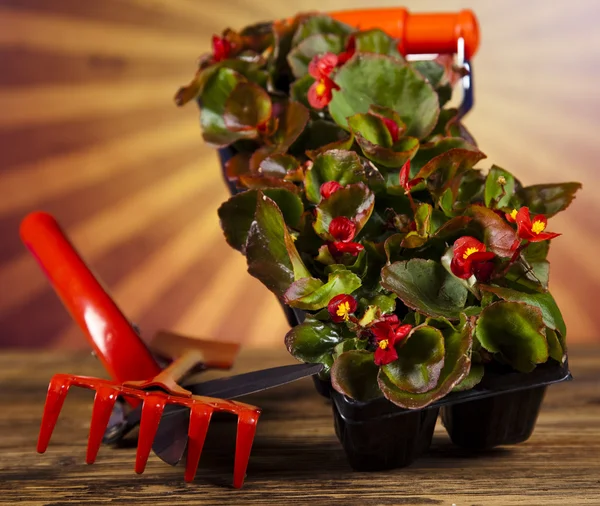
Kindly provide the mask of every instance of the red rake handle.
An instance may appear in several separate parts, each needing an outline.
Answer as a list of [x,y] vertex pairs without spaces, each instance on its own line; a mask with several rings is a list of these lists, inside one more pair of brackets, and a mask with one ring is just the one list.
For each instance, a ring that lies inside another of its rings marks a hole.
[[97,355],[112,378],[119,382],[149,379],[159,374],[161,370],[144,343],[81,258],[64,233],[55,219],[47,213],[37,212],[28,215],[21,223],[20,234],[23,242],[35,257],[70,314],[84,332]]

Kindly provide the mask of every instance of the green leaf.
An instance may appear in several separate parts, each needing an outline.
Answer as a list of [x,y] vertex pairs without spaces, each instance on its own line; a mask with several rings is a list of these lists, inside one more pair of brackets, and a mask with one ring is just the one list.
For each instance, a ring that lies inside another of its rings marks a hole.
[[390,364],[384,365],[382,369],[392,383],[400,390],[411,393],[423,393],[432,389],[437,385],[444,362],[444,338],[441,332],[434,327],[422,326],[417,328],[397,347],[398,359]]
[[363,167],[359,157],[355,152],[335,149],[324,152],[317,156],[312,165],[306,172],[305,177],[305,186],[307,199],[315,204],[321,202],[320,188],[323,183],[330,181],[336,181],[345,186],[349,184],[364,181],[365,177]]
[[300,167],[300,163],[297,159],[290,155],[284,154],[276,154],[265,159],[260,163],[259,172],[263,175],[269,177],[274,177],[283,178],[290,173],[297,171]]
[[360,350],[356,350],[343,353],[336,359],[331,370],[331,382],[334,389],[340,393],[358,401],[364,402],[381,396],[381,392],[377,383],[377,375],[379,368],[374,364],[373,353]]
[[275,154],[279,154],[286,153],[302,133],[306,127],[309,117],[309,112],[307,108],[299,102],[293,101],[273,105],[274,116],[277,122],[277,129],[270,137],[267,143],[255,151],[251,158],[250,163],[251,170],[256,171],[263,160]]
[[334,361],[342,354],[348,351],[357,350],[365,350],[367,345],[367,339],[352,338],[350,339],[346,339],[337,345],[334,349],[333,355]]
[[352,32],[353,28],[343,23],[338,22],[329,16],[323,15],[312,15],[302,20],[293,37],[292,44],[293,46],[297,46],[303,40],[313,35],[322,34],[332,34],[344,37]]
[[468,216],[457,216],[447,221],[442,225],[434,231],[433,237],[447,240],[454,237],[458,235],[465,235],[465,232],[468,228],[472,220],[472,218]]
[[431,205],[427,203],[423,203],[418,205],[415,215],[416,231],[412,231],[407,234],[400,245],[401,247],[410,248],[418,248],[422,246],[427,242],[431,229],[431,220],[433,209]]
[[348,118],[348,125],[363,153],[370,160],[386,167],[397,168],[401,167],[415,154],[419,147],[419,140],[413,137],[405,137],[394,143],[391,135],[387,127],[381,117],[370,113],[366,114],[357,114]]
[[429,190],[435,197],[440,198],[448,188],[452,188],[455,180],[474,167],[477,162],[486,157],[481,151],[475,149],[453,148],[436,156],[430,160],[421,168],[415,177],[426,179]]
[[224,147],[240,139],[251,137],[256,132],[234,132],[228,129],[225,123],[224,117],[227,100],[237,85],[247,80],[242,75],[231,69],[222,67],[212,74],[206,83],[203,90],[201,98],[202,102],[200,117],[203,135],[205,142],[215,147]]
[[419,235],[423,236],[427,236],[430,232],[431,226],[431,220],[433,209],[431,205],[426,203],[418,204],[415,216],[416,231]]
[[524,188],[519,192],[524,206],[528,206],[532,214],[543,214],[550,217],[566,209],[575,198],[575,193],[582,187],[581,183],[573,182],[567,183],[545,184],[529,186]]
[[[227,201],[222,204],[218,210],[218,214],[225,237],[230,246],[244,253],[249,230],[254,219],[254,213],[256,209],[259,190],[249,190],[233,196]],[[282,213],[285,223],[292,227],[297,227],[299,223],[304,210],[302,202],[299,196],[285,189],[266,189],[262,192],[273,201]]]
[[473,218],[473,224],[477,225],[483,234],[484,242],[488,249],[501,257],[508,258],[512,257],[514,251],[512,248],[513,244],[518,240],[518,236],[516,232],[503,218],[499,216],[492,210],[482,206],[472,205],[467,210],[465,214]]
[[323,362],[323,357],[331,356],[334,349],[343,339],[335,324],[316,320],[308,316],[303,323],[292,328],[285,336],[285,345],[290,354],[299,360],[309,363],[314,363]]
[[444,77],[445,73],[444,66],[434,60],[422,60],[410,63],[411,66],[416,70],[432,85],[434,89],[438,87],[441,83]]
[[363,114],[359,113],[347,118],[348,124],[353,133],[358,134],[364,139],[374,144],[384,147],[390,147],[394,144],[390,132],[381,118],[369,113]]
[[272,110],[271,100],[267,92],[261,87],[254,83],[248,82],[239,82],[229,95],[226,100],[223,117],[226,128],[233,132],[256,132],[257,127],[264,124],[270,119]]
[[333,122],[319,119],[310,122],[299,140],[297,144],[301,146],[303,151],[310,159],[314,160],[318,155],[334,149],[348,151],[352,146],[354,141],[353,136]]
[[278,123],[278,127],[274,135],[270,140],[277,148],[278,153],[286,152],[298,138],[305,128],[309,118],[309,112],[307,108],[300,103],[295,101],[288,101],[283,106],[277,115]]
[[282,296],[292,283],[295,280],[311,276],[302,261],[287,228],[282,214],[276,203],[261,192],[258,192],[254,220],[250,227],[246,244],[246,254],[249,273],[258,279],[268,288],[278,296]]
[[506,278],[519,284],[538,291],[547,291],[549,280],[550,263],[546,260],[548,254],[550,241],[541,241],[539,242],[529,243],[527,248],[521,252],[521,257],[527,262],[519,261],[514,263],[506,274]]
[[339,35],[317,33],[304,39],[288,53],[287,59],[293,74],[297,78],[307,75],[309,62],[316,56],[329,52],[336,54],[340,53],[344,48],[342,39]]
[[387,56],[358,53],[336,72],[334,79],[341,89],[335,92],[329,106],[329,111],[336,123],[347,128],[347,118],[358,113],[366,113],[372,105],[387,107],[397,112],[407,127],[406,134],[420,139],[426,137],[436,124],[439,108],[437,96],[432,87],[414,70],[398,60]]
[[284,295],[284,302],[289,306],[305,310],[317,310],[326,307],[331,299],[336,296],[342,294],[350,294],[361,286],[361,281],[359,277],[350,271],[341,269],[329,274],[327,283],[323,283],[321,280],[313,278],[305,278],[295,281],[289,288]]
[[465,391],[471,389],[481,382],[484,375],[484,368],[483,364],[471,364],[469,372],[467,376],[453,388],[453,392]]
[[[507,207],[515,192],[515,180],[513,175],[507,171],[497,166],[493,165],[488,174],[485,185],[485,191],[484,195],[486,207],[495,207],[499,209]],[[498,178],[503,178],[505,183],[501,184],[501,180]]]
[[364,183],[357,183],[355,184],[350,184],[336,191],[327,199],[323,200],[316,208],[316,219],[314,225],[315,232],[321,237],[326,240],[333,240],[329,233],[329,225],[332,219],[339,216],[344,216],[354,221],[356,225],[356,234],[358,234],[370,217],[374,207],[375,199],[374,195]]
[[483,201],[484,195],[485,178],[480,170],[473,169],[463,174],[461,179],[453,209],[455,210],[463,210],[473,203]]
[[308,74],[307,74],[302,77],[294,81],[290,86],[290,97],[291,99],[300,103],[306,107],[310,107],[308,100],[308,91],[314,82],[314,78]]
[[381,311],[382,315],[395,313],[396,305],[396,297],[394,294],[390,295],[386,295],[380,294],[371,299],[370,304],[378,307]]
[[446,325],[439,329],[444,337],[444,364],[437,385],[426,393],[413,393],[402,391],[396,387],[381,369],[379,373],[378,380],[380,388],[386,398],[395,404],[406,409],[420,409],[425,407],[448,394],[468,374],[470,365],[470,354],[473,341],[472,335],[473,331],[473,326],[470,320],[463,319],[460,326],[456,328],[450,325]]
[[476,337],[483,348],[492,353],[499,353],[505,361],[518,371],[529,372],[538,364],[548,361],[548,345],[544,332],[545,325],[539,308],[524,303],[500,301],[487,306],[482,312],[477,322],[476,329]]
[[372,53],[391,56],[400,60],[404,59],[397,49],[398,41],[379,29],[373,29],[371,30],[362,31],[355,34],[356,51],[363,53]]
[[[450,137],[446,137],[433,142],[422,144],[419,150],[415,156],[411,161],[411,168],[410,175],[411,179],[415,178],[420,171],[429,163],[433,161],[437,157],[454,149],[460,149],[478,152],[478,150],[474,145],[470,144],[461,138]],[[424,174],[428,175],[432,173],[434,166],[426,170]]]
[[451,319],[458,319],[467,299],[468,290],[438,262],[416,258],[406,261],[396,262],[383,268],[381,274],[381,285],[386,289],[396,293],[406,306],[430,316],[441,316]]
[[515,302],[521,302],[537,308],[541,311],[544,323],[552,330],[556,330],[566,337],[566,326],[559,308],[549,291],[543,293],[537,292],[528,293],[498,286],[484,285],[480,285],[480,289],[490,292],[502,299],[506,301]]
[[401,259],[401,248],[403,248],[402,244],[407,234],[397,233],[393,234],[386,239],[384,243],[384,250],[386,254],[387,262],[392,263]]
[[549,356],[560,363],[563,363],[566,359],[566,351],[563,346],[556,331],[546,327],[546,338],[548,343],[549,351]]

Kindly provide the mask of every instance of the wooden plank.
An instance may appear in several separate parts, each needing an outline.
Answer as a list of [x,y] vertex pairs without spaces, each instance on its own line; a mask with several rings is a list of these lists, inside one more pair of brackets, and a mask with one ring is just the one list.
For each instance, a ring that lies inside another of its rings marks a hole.
[[[334,433],[330,405],[316,394],[308,379],[244,399],[263,408],[244,489],[231,490],[235,424],[225,420],[212,422],[196,479],[193,484],[184,484],[182,467],[171,468],[152,456],[144,475],[136,476],[133,471],[135,447],[101,448],[96,465],[86,466],[84,457],[92,398],[89,392],[73,389],[69,394],[47,453],[36,456],[34,449],[47,382],[51,374],[57,371],[96,375],[102,372],[98,362],[89,356],[62,354],[5,354],[0,357],[0,402],[11,409],[0,410],[0,464],[2,499],[6,504],[48,505],[121,503],[131,505],[261,504],[312,504],[459,505],[513,506],[526,504],[563,505],[596,505],[600,503],[600,426],[597,422],[600,416],[600,347],[573,348],[570,358],[575,381],[550,387],[533,435],[526,443],[473,454],[453,446],[439,424],[432,445],[426,455],[407,468],[375,473],[358,473],[351,470]],[[239,372],[293,362],[284,350],[243,350],[234,371]],[[227,375],[222,373],[205,373],[210,377]]]

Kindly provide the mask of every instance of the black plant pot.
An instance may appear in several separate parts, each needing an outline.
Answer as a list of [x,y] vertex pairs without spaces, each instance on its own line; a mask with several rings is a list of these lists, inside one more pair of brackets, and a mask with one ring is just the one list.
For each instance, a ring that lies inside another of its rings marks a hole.
[[344,448],[349,463],[356,471],[378,471],[408,466],[429,449],[438,414],[439,408],[435,408],[410,411],[399,408],[385,399],[362,403],[350,399],[332,390],[331,395],[335,429],[337,435]]
[[461,403],[441,408],[442,421],[453,443],[464,448],[475,450],[487,450],[496,446],[516,444],[526,441],[532,434],[547,386],[540,386],[485,398],[480,400]]

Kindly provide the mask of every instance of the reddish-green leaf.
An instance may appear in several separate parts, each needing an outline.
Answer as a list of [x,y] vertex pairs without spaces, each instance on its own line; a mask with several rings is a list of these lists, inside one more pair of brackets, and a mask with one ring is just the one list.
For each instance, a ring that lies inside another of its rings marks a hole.
[[416,258],[406,261],[400,261],[384,267],[381,272],[381,285],[386,289],[396,293],[406,306],[429,316],[441,316],[451,319],[458,319],[465,305],[467,297],[467,290],[456,277],[452,276],[440,263],[430,260]]
[[344,269],[338,269],[328,274],[328,282],[324,283],[320,279],[310,278],[305,278],[295,281],[289,288],[284,295],[284,302],[292,307],[305,310],[317,310],[326,307],[331,299],[336,296],[342,294],[350,294],[361,286],[361,282],[360,278],[348,270]]
[[372,105],[387,107],[397,112],[407,127],[407,135],[422,138],[426,137],[436,124],[439,108],[437,95],[430,85],[415,71],[400,60],[381,55],[358,53],[338,70],[334,79],[341,89],[335,92],[329,107],[329,111],[336,123],[346,128],[348,117],[358,113],[367,113]]
[[499,256],[507,258],[512,257],[514,252],[513,246],[518,237],[516,231],[501,217],[492,210],[482,206],[472,205],[467,210],[465,214],[473,218],[472,223],[478,226],[483,235],[484,242],[489,250]]
[[373,352],[361,350],[351,350],[343,353],[336,359],[331,369],[331,382],[334,389],[340,393],[358,401],[364,402],[381,396],[381,392],[377,383],[377,376],[379,368],[374,364]]
[[249,230],[246,245],[246,254],[249,273],[261,281],[264,285],[278,296],[282,296],[289,287],[295,280],[311,276],[301,259],[287,228],[282,214],[276,203],[261,192],[258,191],[255,215]]
[[571,182],[567,183],[547,184],[534,185],[523,188],[520,193],[521,198],[524,206],[528,206],[532,214],[543,214],[550,217],[566,209],[574,199],[577,191],[581,189],[582,185],[576,182]]
[[271,100],[268,94],[262,87],[250,82],[240,82],[229,95],[225,103],[224,116],[224,124],[230,131],[239,132],[255,130],[260,126],[264,124],[270,119],[272,110]]
[[371,215],[375,203],[375,199],[374,195],[364,183],[357,183],[355,184],[350,184],[332,194],[329,198],[322,201],[316,208],[316,219],[314,225],[315,232],[321,237],[326,240],[334,240],[329,233],[329,225],[332,219],[339,216],[344,216],[355,222],[357,235],[366,223]]
[[548,361],[548,345],[544,331],[545,327],[541,312],[539,308],[524,303],[500,301],[487,306],[481,313],[476,326],[476,336],[482,347],[489,352],[498,354],[515,369],[522,372],[531,372],[537,364]]
[[307,199],[315,204],[321,202],[320,188],[323,183],[330,181],[335,181],[343,185],[360,182],[365,180],[363,166],[359,157],[355,152],[351,151],[333,149],[324,152],[315,157],[313,164],[307,171],[305,175],[305,187]]
[[397,346],[398,359],[393,362],[382,367],[383,371],[391,382],[401,391],[412,393],[423,393],[432,389],[437,385],[444,362],[445,348],[443,335],[437,328],[426,326],[421,326],[414,329],[412,333]]
[[470,352],[473,340],[472,336],[473,328],[471,321],[462,320],[460,326],[456,327],[449,325],[439,328],[444,337],[444,365],[442,369],[436,386],[427,392],[418,394],[406,392],[399,389],[393,384],[384,372],[380,370],[378,377],[379,386],[385,397],[395,404],[406,409],[420,409],[425,407],[448,394],[454,387],[468,375],[470,366]]

